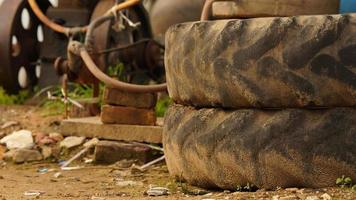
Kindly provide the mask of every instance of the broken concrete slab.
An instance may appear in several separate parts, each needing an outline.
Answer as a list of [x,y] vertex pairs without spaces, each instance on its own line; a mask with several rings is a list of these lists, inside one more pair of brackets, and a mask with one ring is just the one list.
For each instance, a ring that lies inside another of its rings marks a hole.
[[154,108],[156,104],[157,100],[157,95],[154,93],[131,93],[122,91],[115,89],[109,88],[105,88],[103,96],[103,100],[104,104],[133,107],[140,108],[148,108],[146,109]]
[[137,160],[141,163],[145,163],[150,161],[150,160],[154,159],[154,152],[151,148],[142,146],[143,145],[130,144],[121,142],[105,141],[101,141],[96,145],[94,153],[94,163],[112,164],[118,161],[126,159],[127,160]]
[[155,125],[156,121],[156,117],[155,112],[154,110],[147,109],[143,109],[131,107],[113,106],[107,105],[102,106],[101,121],[105,124],[119,124],[140,125]]
[[13,155],[13,160],[15,163],[19,163],[35,161],[39,161],[43,159],[43,158],[42,154],[38,151],[37,150],[21,149],[16,149]]
[[132,141],[152,143],[162,143],[162,127],[158,126],[151,126],[129,125],[103,124],[99,117],[90,117],[88,118],[73,119],[63,120],[59,128],[61,133],[65,136],[83,136],[89,138],[95,138],[111,140]]

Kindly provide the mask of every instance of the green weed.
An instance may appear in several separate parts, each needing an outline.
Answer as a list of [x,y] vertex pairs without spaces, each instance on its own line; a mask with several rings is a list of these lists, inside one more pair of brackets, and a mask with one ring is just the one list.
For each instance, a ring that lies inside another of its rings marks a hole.
[[[68,97],[74,100],[89,98],[93,97],[93,88],[90,86],[86,85],[82,85],[74,83],[70,83],[68,86]],[[58,115],[64,113],[65,106],[63,102],[64,101],[57,99],[59,100],[47,100],[40,106],[43,108],[42,112],[42,116],[47,116]],[[53,96],[62,97],[61,86],[57,86],[50,91]],[[102,91],[102,89],[99,90]]]
[[0,87],[0,104],[11,105],[18,104],[22,104],[28,99],[30,95],[28,91],[20,91],[19,94],[15,95],[11,95],[7,94],[5,90],[4,89]]
[[343,176],[336,179],[336,185],[342,188],[350,188],[356,191],[356,185],[353,185],[352,179],[349,177],[347,177],[343,175]]
[[155,108],[156,113],[157,117],[163,117],[166,111],[169,106],[173,101],[168,97],[164,97],[164,98],[158,100]]
[[238,192],[254,192],[258,190],[257,186],[253,185],[254,184],[247,183],[245,186],[237,185],[236,190]]

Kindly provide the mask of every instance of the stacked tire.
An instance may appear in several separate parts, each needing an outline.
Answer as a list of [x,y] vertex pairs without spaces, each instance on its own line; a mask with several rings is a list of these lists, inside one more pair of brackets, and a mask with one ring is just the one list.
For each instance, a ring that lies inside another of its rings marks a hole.
[[334,186],[336,178],[346,175],[356,181],[356,13],[347,15],[327,15],[261,18],[240,20],[224,20],[178,24],[170,28],[166,35],[166,71],[169,94],[176,103],[166,112],[163,141],[168,169],[172,175],[198,186],[209,188],[235,189],[239,185],[253,184],[261,188],[272,189],[278,187],[310,187],[314,188]]

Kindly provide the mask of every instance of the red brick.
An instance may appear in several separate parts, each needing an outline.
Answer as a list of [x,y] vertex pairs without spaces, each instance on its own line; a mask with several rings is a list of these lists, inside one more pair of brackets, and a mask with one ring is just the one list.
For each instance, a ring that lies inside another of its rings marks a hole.
[[131,107],[113,106],[107,105],[102,106],[101,121],[105,124],[118,124],[139,125],[155,125],[156,121],[156,116],[154,110],[144,109],[142,109]]
[[154,93],[130,93],[118,90],[117,89],[105,88],[105,90],[103,96],[103,100],[104,104],[123,106],[141,108],[147,108],[147,109],[156,107],[155,106],[157,101],[157,95]]
[[76,106],[72,105],[70,110],[69,115],[72,118],[78,118],[94,116],[99,115],[100,113],[99,99],[97,98],[92,98],[88,99],[84,99],[76,100],[85,108],[80,108]]

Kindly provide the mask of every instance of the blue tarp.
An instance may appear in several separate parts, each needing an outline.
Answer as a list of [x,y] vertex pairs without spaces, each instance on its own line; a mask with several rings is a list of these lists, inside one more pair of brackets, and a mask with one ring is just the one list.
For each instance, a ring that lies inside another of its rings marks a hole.
[[356,12],[356,0],[341,0],[340,13],[347,13]]

